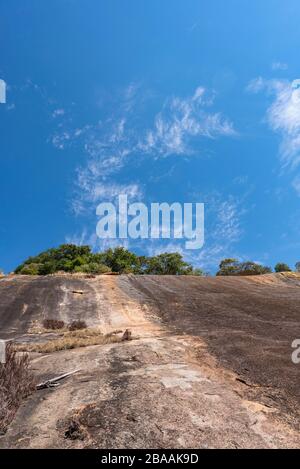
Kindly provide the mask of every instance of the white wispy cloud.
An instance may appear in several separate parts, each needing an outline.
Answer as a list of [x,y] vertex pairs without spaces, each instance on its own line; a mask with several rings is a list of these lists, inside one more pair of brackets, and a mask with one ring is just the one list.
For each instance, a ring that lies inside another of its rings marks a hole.
[[91,230],[85,227],[81,232],[65,236],[65,242],[68,244],[74,244],[79,246],[86,245],[90,246],[93,251],[101,251],[105,250],[109,248],[115,248],[121,246],[127,249],[131,248],[129,247],[130,242],[129,239],[99,239],[95,232],[91,232]]
[[64,123],[60,123],[57,129],[54,133],[48,140],[52,143],[54,147],[60,150],[63,150],[79,142],[83,145],[84,139],[88,135],[88,131],[93,127],[89,125],[85,125],[80,128],[76,128],[72,129],[64,125]]
[[216,211],[216,221],[214,229],[213,238],[216,240],[221,240],[227,243],[227,244],[231,244],[238,241],[241,235],[240,219],[239,218],[243,212],[237,201],[232,198],[219,202]]
[[71,133],[67,131],[65,131],[61,133],[56,133],[52,138],[52,143],[54,147],[61,150],[65,149],[66,145],[71,139]]
[[254,92],[265,91],[273,98],[271,104],[267,109],[266,116],[266,120],[272,130],[282,136],[281,137],[280,154],[283,165],[293,168],[299,165],[300,161],[300,89],[298,80],[289,81],[276,79],[272,80],[266,80],[261,77],[259,77],[249,83],[247,90]]
[[205,243],[203,248],[199,250],[191,250],[185,249],[185,240],[160,240],[149,239],[143,246],[148,255],[156,255],[165,252],[177,252],[181,253],[184,259],[188,262],[207,271],[213,272],[222,259],[226,257],[232,257],[241,258],[242,256],[236,252],[236,245],[243,235],[242,221],[245,211],[243,208],[243,201],[232,196],[224,197],[219,193],[214,193],[203,197],[200,193],[197,197],[197,201],[201,200],[205,202]]
[[153,128],[147,131],[145,138],[139,142],[139,148],[147,153],[151,153],[157,156],[167,156],[171,154],[179,155],[192,153],[192,149],[190,145],[190,140],[197,137],[215,138],[221,136],[232,136],[236,134],[232,122],[226,118],[219,112],[208,112],[207,108],[213,104],[214,98],[207,93],[206,89],[202,87],[198,87],[192,96],[186,98],[174,97],[167,100],[163,108],[155,117]]
[[[81,233],[66,237],[66,242],[78,244],[90,244],[94,250],[102,250],[112,247],[123,246],[134,251],[143,252],[150,256],[157,255],[166,252],[179,252],[183,257],[185,261],[192,263],[195,267],[199,267],[206,271],[213,273],[221,260],[226,257],[235,257],[242,260],[243,256],[238,253],[236,247],[243,234],[243,217],[245,213],[243,206],[243,201],[232,196],[224,198],[221,193],[213,193],[203,198],[200,194],[196,200],[205,200],[205,243],[203,248],[199,250],[190,250],[185,248],[185,243],[186,239],[129,239],[99,239],[91,228],[85,228]],[[119,189],[115,186],[116,194]]]
[[6,105],[6,109],[7,111],[11,111],[15,110],[16,107],[14,103],[11,103]]
[[154,240],[148,239],[145,248],[145,253],[146,251],[148,256],[155,256],[166,252],[171,253],[177,252],[181,254],[184,258],[185,256],[185,250],[183,245],[178,242],[162,242],[158,240]]
[[[89,156],[94,157],[102,162],[104,153],[112,153],[116,164],[119,170],[121,160],[131,153],[138,152],[145,155],[150,155],[155,158],[163,156],[189,154],[194,153],[191,145],[195,138],[207,138],[211,139],[223,136],[231,136],[238,135],[232,122],[219,111],[210,111],[216,97],[203,87],[197,87],[193,95],[185,98],[175,97],[167,99],[162,108],[155,116],[152,127],[148,129],[136,128],[136,120],[139,116],[135,114],[137,86],[130,84],[124,91],[124,95],[119,105],[122,115],[114,119],[110,118],[103,122],[99,122],[94,125],[86,125],[81,129],[63,129],[59,128],[52,138],[53,145],[60,149],[64,149],[67,144],[71,144],[80,136],[85,135],[84,147]],[[60,115],[61,109],[57,109],[52,115]],[[135,123],[132,122],[132,113],[135,117]]]
[[[113,117],[109,117],[94,124],[86,124],[81,127],[72,128],[58,126],[57,130],[52,137],[52,143],[57,149],[62,150],[73,145],[80,145],[86,156],[86,163],[77,168],[76,190],[72,205],[75,212],[80,213],[86,209],[87,204],[93,205],[102,199],[114,197],[118,190],[122,191],[127,190],[129,195],[133,196],[142,193],[137,181],[128,182],[123,185],[115,181],[116,174],[120,172],[125,166],[139,162],[144,158],[155,159],[172,155],[192,155],[194,139],[207,138],[211,139],[223,136],[232,136],[236,134],[232,122],[218,111],[211,110],[215,100],[215,96],[202,87],[197,87],[193,94],[187,98],[175,97],[167,99],[162,108],[155,116],[152,128],[143,128],[140,124],[143,120],[140,103],[145,98],[140,98],[140,86],[133,83],[123,90],[123,95],[119,97],[118,112],[111,113]],[[53,113],[60,116],[62,108],[57,108]]]
[[91,242],[91,237],[92,236],[88,235],[88,230],[85,226],[81,231],[81,232],[65,236],[65,242],[69,244],[74,244],[80,246],[88,244],[92,243]]
[[300,176],[295,177],[292,183],[293,187],[299,196],[300,196]]
[[223,197],[222,194],[218,193],[206,196],[205,235],[205,246],[196,254],[190,251],[190,260],[207,270],[214,269],[224,257],[240,257],[236,252],[236,245],[239,241],[243,233],[242,224],[242,219],[245,213],[243,206],[242,200],[236,198],[232,196]]
[[65,114],[65,110],[62,108],[57,108],[59,109],[55,109],[52,113],[52,117],[55,118],[59,116],[63,116]]
[[107,183],[99,181],[90,181],[85,172],[80,175],[78,182],[79,187],[85,193],[80,196],[85,200],[89,202],[97,203],[101,201],[109,201],[113,202],[119,194],[127,194],[129,198],[136,198],[141,195],[141,189],[138,184],[127,184]]
[[[141,105],[140,90],[139,85],[131,84],[123,91],[123,96],[119,99],[118,110],[94,124],[87,124],[73,128],[68,127],[68,120],[62,126],[58,125],[57,130],[52,137],[52,144],[59,150],[74,146],[79,147],[86,157],[85,162],[76,169],[75,187],[71,202],[74,213],[85,217],[85,226],[92,226],[90,231],[85,228],[82,233],[67,237],[67,240],[82,244],[90,244],[95,248],[103,248],[120,245],[121,240],[98,240],[95,236],[95,207],[101,202],[114,201],[119,194],[127,194],[129,201],[141,200],[146,195],[147,183],[143,180],[143,185],[132,177],[128,180],[128,167],[132,168],[144,159],[154,160],[171,156],[193,155],[196,141],[237,135],[232,122],[219,111],[214,111],[215,95],[202,87],[197,87],[192,95],[184,98],[176,96],[167,99],[161,108],[154,116],[152,125],[145,125],[144,109]],[[160,244],[158,240],[147,240],[146,245],[141,241],[126,240],[126,246],[134,249],[138,246],[158,252],[162,250],[180,251],[191,261],[210,263],[209,256],[214,252],[216,258],[224,252],[225,238],[227,243],[233,242],[238,236],[237,224],[233,205],[223,202],[215,212],[215,221],[219,238],[209,240],[201,257],[194,259],[194,253],[186,251],[180,244],[171,242]],[[87,221],[88,217],[93,217],[92,225]]]
[[256,93],[264,89],[265,85],[266,85],[266,81],[263,77],[259,76],[251,80],[248,84],[246,88],[247,91],[250,92]]
[[279,71],[284,71],[288,69],[288,65],[286,63],[278,61],[274,61],[276,62],[273,62],[271,67],[272,69],[272,70],[276,71],[281,70]]
[[75,213],[82,213],[89,207],[94,209],[99,202],[104,201],[113,201],[120,194],[127,194],[129,199],[141,196],[142,190],[138,182],[131,182],[121,183],[115,179],[116,174],[123,168],[127,161],[132,156],[131,140],[127,135],[125,131],[126,119],[122,117],[113,121],[110,119],[107,121],[99,123],[96,126],[85,129],[83,136],[83,148],[87,158],[85,164],[77,168],[77,177],[75,183],[76,189],[72,204]]

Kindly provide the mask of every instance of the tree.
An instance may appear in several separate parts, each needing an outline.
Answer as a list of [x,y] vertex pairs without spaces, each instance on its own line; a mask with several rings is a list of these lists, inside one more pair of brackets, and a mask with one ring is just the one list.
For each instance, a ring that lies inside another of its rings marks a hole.
[[285,272],[290,272],[291,270],[289,266],[285,263],[282,263],[280,262],[276,264],[274,269],[276,273]]
[[146,274],[163,275],[203,275],[203,272],[199,269],[195,269],[189,264],[183,261],[182,255],[178,253],[164,253],[157,256],[148,259],[147,264],[145,271]]
[[54,263],[52,262],[45,262],[44,264],[40,264],[38,271],[38,274],[41,275],[46,275],[55,273],[56,269],[56,267]]
[[269,273],[273,272],[271,268],[251,261],[247,261],[247,262],[240,263],[239,268],[237,275],[260,275]]
[[117,247],[114,249],[108,249],[104,254],[104,264],[111,268],[112,272],[123,273],[139,273],[139,265],[138,256],[137,256],[123,247]]
[[57,248],[53,248],[43,252],[34,257],[30,257],[22,264],[15,269],[15,274],[40,275],[46,275],[61,271],[72,273],[77,272],[99,274],[108,272],[141,274],[174,275],[203,275],[202,269],[194,269],[192,265],[184,261],[180,253],[165,253],[153,257],[139,256],[123,247],[110,248],[103,252],[93,254],[89,246],[77,246],[69,244],[64,244]]
[[295,265],[296,271],[299,272],[300,272],[300,261],[298,261]]
[[237,259],[233,258],[227,258],[223,260],[222,260],[219,265],[219,270],[216,275],[219,276],[236,275],[238,271],[238,269],[239,263]]
[[221,261],[219,266],[219,270],[216,275],[219,276],[237,275],[241,276],[252,275],[259,275],[269,273],[272,271],[271,268],[251,261],[240,262],[236,259],[232,258],[228,258]]

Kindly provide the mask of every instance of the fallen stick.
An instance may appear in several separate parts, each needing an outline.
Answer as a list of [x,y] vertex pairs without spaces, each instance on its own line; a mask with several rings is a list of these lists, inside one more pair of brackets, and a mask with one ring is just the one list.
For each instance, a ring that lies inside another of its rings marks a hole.
[[58,381],[59,381],[81,370],[79,369],[72,371],[61,375],[57,377],[50,379],[37,385],[36,388],[38,390],[53,387],[55,387],[59,385]]

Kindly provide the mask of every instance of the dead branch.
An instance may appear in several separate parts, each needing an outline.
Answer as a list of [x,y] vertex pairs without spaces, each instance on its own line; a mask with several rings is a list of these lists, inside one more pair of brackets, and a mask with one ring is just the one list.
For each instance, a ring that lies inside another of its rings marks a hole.
[[65,373],[59,376],[48,380],[37,385],[36,388],[38,390],[48,388],[55,387],[59,385],[58,381],[59,381],[67,377],[80,371],[80,369],[78,369],[67,373]]

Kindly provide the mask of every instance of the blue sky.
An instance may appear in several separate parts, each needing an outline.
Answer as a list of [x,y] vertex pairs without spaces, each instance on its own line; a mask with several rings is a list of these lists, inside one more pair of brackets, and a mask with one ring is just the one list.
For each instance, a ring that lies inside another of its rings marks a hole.
[[53,0],[49,1],[31,0],[0,0],[0,76],[7,84],[7,103],[0,105],[0,183],[2,197],[0,207],[0,265],[7,273],[27,257],[67,241],[91,244],[95,250],[107,247],[108,243],[96,239],[96,207],[99,202],[114,200],[119,193],[126,192],[134,202],[205,202],[205,245],[200,251],[186,251],[181,240],[128,241],[127,247],[146,254],[178,250],[191,262],[213,273],[222,258],[230,256],[258,261],[273,266],[278,260],[294,265],[300,258],[299,230],[300,226],[300,90],[295,80],[299,79],[300,10],[298,0],[209,0],[150,0]]

